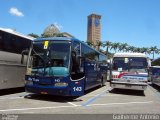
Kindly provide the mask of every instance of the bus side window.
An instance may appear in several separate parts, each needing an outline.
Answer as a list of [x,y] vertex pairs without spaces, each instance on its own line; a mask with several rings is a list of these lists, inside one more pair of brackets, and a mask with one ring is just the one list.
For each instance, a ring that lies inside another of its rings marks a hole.
[[79,71],[79,66],[76,53],[75,51],[72,51],[72,72],[78,73]]

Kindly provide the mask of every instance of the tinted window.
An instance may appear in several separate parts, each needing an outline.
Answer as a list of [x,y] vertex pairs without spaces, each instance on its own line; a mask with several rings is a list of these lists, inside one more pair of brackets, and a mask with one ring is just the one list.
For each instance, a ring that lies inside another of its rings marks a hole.
[[157,59],[153,61],[152,61],[151,65],[154,66],[160,66],[160,58]]
[[0,50],[4,49],[3,48],[3,39],[2,41],[3,37],[2,31],[0,31]]
[[80,43],[75,41],[74,40],[73,47],[74,52],[75,51],[77,55],[80,55]]
[[84,56],[84,57],[89,59],[92,60],[98,60],[99,58],[99,54],[94,50],[88,47],[89,46],[82,45],[82,56]]
[[25,38],[20,37],[6,32],[0,31],[0,50],[8,52],[16,53],[21,54],[21,52],[25,49],[29,48],[30,44],[31,44],[31,40],[29,40]]

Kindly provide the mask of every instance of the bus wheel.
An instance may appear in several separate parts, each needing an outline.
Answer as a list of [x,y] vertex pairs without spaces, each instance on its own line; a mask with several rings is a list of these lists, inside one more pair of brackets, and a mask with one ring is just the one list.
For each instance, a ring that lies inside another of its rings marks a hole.
[[101,81],[101,86],[102,88],[105,84],[102,76]]
[[141,90],[140,93],[142,95],[144,95],[144,90]]

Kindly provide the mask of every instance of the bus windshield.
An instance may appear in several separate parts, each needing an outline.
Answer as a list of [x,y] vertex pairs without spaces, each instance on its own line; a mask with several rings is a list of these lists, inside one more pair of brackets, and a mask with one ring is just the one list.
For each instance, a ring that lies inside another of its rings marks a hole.
[[44,42],[35,42],[33,45],[32,54],[33,58],[32,67],[35,68],[53,67],[64,67],[69,68],[69,59],[70,47],[70,43],[66,42],[58,41],[49,41],[49,44],[47,49],[44,49]]
[[133,72],[137,71],[142,72],[147,72],[146,69],[148,65],[147,63],[147,59],[142,57],[115,57],[113,60],[113,70],[124,71],[129,71]]

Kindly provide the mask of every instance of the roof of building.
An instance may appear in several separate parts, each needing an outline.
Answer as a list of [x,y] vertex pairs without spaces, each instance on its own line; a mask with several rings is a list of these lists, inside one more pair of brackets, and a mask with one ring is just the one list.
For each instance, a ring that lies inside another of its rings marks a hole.
[[60,31],[58,27],[54,24],[50,24],[52,25],[47,26],[45,30],[44,29],[44,34],[47,35],[51,35],[52,37],[52,35],[60,33]]
[[36,39],[30,36],[25,35],[16,31],[12,29],[6,28],[1,28],[0,26],[0,30],[8,33],[22,37],[28,39],[33,40]]
[[64,32],[62,33],[64,37],[72,38],[76,38],[70,34],[66,32]]

